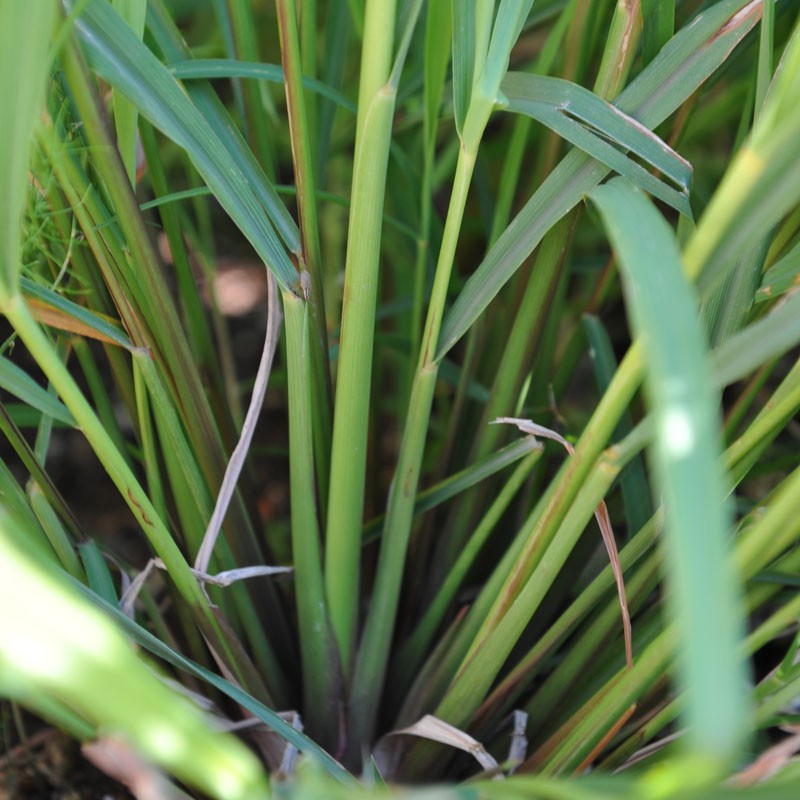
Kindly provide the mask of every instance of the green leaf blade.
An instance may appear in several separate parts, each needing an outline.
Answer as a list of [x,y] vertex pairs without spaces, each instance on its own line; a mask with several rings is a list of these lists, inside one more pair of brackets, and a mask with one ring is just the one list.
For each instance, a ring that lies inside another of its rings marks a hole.
[[693,748],[726,762],[734,757],[750,724],[744,670],[739,656],[743,630],[739,593],[726,540],[731,520],[725,501],[727,487],[720,468],[721,450],[716,398],[711,385],[709,365],[695,301],[685,276],[675,238],[667,223],[640,191],[619,177],[594,190],[589,196],[598,210],[619,259],[625,282],[629,312],[635,329],[641,334],[647,355],[647,383],[656,422],[656,439],[653,454],[666,509],[667,547],[672,607],[683,635],[678,660],[688,693],[688,713]]
[[[500,237],[469,280],[444,319],[436,355],[438,361],[466,332],[539,243],[547,231],[608,173],[608,168],[581,152],[569,153],[534,193],[521,211]],[[757,11],[745,0],[718,3],[679,32],[661,51],[658,56],[619,97],[615,105],[651,130],[679,107],[725,60],[757,22]],[[747,6],[746,13],[738,13]]]
[[240,166],[215,134],[185,91],[170,73],[136,37],[107,3],[91,2],[79,17],[76,25],[92,65],[105,80],[118,89],[158,128],[187,152],[201,175],[217,198],[260,255],[283,289],[293,287],[297,274],[269,221],[265,216]]

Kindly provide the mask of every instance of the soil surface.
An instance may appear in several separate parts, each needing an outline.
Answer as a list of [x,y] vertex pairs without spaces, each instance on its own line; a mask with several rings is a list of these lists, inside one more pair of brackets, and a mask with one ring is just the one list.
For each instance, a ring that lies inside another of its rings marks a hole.
[[82,754],[78,744],[53,728],[45,728],[30,736],[25,744],[19,744],[0,755],[0,800],[129,800],[134,797],[127,789],[111,779],[88,761]]

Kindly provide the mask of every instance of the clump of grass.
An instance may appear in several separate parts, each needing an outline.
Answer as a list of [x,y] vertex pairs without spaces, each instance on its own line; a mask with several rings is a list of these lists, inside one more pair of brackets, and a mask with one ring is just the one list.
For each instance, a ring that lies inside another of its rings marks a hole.
[[[166,3],[40,3],[35,14],[4,4],[0,100],[13,122],[4,133],[0,187],[4,200],[0,304],[10,328],[0,370],[2,432],[2,599],[10,613],[0,623],[2,693],[88,743],[93,758],[136,752],[122,778],[135,788],[156,779],[166,797],[178,790],[148,762],[208,797],[266,797],[270,775],[288,777],[290,793],[356,796],[368,783],[461,780],[483,770],[511,777],[441,791],[483,796],[636,797],[703,791],[729,793],[763,778],[776,759],[775,792],[797,779],[792,739],[768,750],[778,731],[795,725],[798,499],[793,417],[800,406],[797,305],[800,102],[800,42],[791,7],[732,0],[709,4],[499,1],[232,4],[178,11]],[[53,456],[69,431],[84,438],[116,489],[114,505],[134,521],[148,555],[138,562],[80,517],[81,497],[64,497]],[[266,303],[251,325],[265,328],[261,362],[248,366],[213,295],[217,260],[245,241],[266,269]],[[265,511],[267,493],[289,501]]]

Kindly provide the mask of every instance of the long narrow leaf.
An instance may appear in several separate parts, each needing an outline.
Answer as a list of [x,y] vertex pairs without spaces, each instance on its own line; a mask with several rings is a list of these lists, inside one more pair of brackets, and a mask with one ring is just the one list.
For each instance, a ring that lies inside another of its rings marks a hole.
[[[552,225],[578,203],[585,194],[608,174],[608,168],[581,152],[573,151],[567,155],[534,194],[503,234],[468,281],[444,321],[436,356],[439,360],[464,334],[538,244]],[[724,61],[756,23],[760,9],[758,0],[728,0],[716,4],[679,32],[662,50],[659,55],[619,97],[615,105],[651,130],[682,104]]]
[[[620,174],[628,177],[653,195],[690,218],[689,187],[692,171],[690,165],[649,130],[632,118],[586,89],[568,81],[533,74],[511,73],[503,81],[503,90],[508,102],[508,110],[527,114],[546,125],[570,142]],[[662,172],[671,183],[660,180],[624,152],[630,150],[650,167]]]
[[[234,77],[261,80],[278,84],[284,84],[284,75],[282,67],[271,64],[244,62],[231,59],[193,59],[169,64],[169,69],[176,78],[183,80],[232,78]],[[305,76],[302,81],[304,87],[328,99],[340,107],[354,113],[356,112],[356,105],[345,96],[320,81]]]
[[[209,83],[205,81],[193,80],[188,83],[186,90],[207,123],[227,149],[247,179],[254,193],[290,252],[298,254],[300,250],[300,235],[298,227],[291,215],[280,200],[272,184],[225,107]],[[151,0],[148,4],[147,30],[153,37],[168,62],[178,63],[189,57],[191,53],[161,0]]]
[[743,631],[738,592],[726,539],[732,518],[724,502],[727,488],[719,467],[721,451],[717,410],[696,304],[682,270],[681,260],[672,230],[639,190],[619,177],[590,193],[617,253],[625,281],[629,312],[635,329],[642,336],[647,357],[646,381],[656,422],[654,458],[666,510],[667,551],[671,586],[670,601],[683,638],[678,660],[689,697],[687,712],[692,725],[691,739],[698,750],[727,761],[734,755],[748,726],[744,670],[738,653]]
[[57,328],[99,340],[115,344],[128,350],[132,349],[133,345],[128,336],[109,320],[77,304],[55,291],[40,285],[26,278],[21,278],[21,287],[38,320]]
[[93,67],[113,86],[121,91],[153,124],[187,151],[198,171],[270,269],[283,289],[291,288],[297,281],[297,274],[271,225],[263,213],[239,166],[219,139],[208,126],[197,108],[169,71],[132,33],[108,4],[95,1],[89,3],[75,23]]
[[[415,516],[436,507],[488,478],[532,452],[540,449],[540,445],[532,438],[526,438],[512,443],[473,465],[418,494],[414,507]],[[364,525],[365,542],[372,540],[379,531],[385,518],[380,515]]]

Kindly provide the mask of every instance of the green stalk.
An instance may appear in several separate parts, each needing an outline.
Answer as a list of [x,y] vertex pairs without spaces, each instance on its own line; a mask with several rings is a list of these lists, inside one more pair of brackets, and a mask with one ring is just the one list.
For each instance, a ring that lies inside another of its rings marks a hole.
[[[534,531],[528,541],[536,547],[537,563],[529,578],[522,582],[515,568],[463,661],[462,666],[445,697],[437,708],[436,714],[458,726],[465,724],[486,695],[497,674],[585,528],[595,509],[619,473],[619,467],[610,460],[602,459],[581,484],[581,490],[565,515],[557,533],[549,542]],[[526,559],[526,549],[519,560],[523,565]],[[499,606],[506,610],[501,616],[496,612]],[[513,591],[515,586],[521,587],[518,592]]]
[[383,685],[393,633],[416,493],[438,371],[439,362],[434,360],[458,238],[479,142],[493,105],[489,100],[471,105],[464,124],[465,134],[456,169],[453,188],[434,281],[418,367],[412,387],[407,417],[395,476],[390,491],[373,596],[356,665],[352,703],[354,732],[357,741],[364,742],[371,738],[377,713],[378,699]]
[[286,325],[289,405],[290,469],[292,544],[295,579],[295,594],[298,612],[306,721],[313,736],[328,747],[334,746],[338,722],[336,703],[339,681],[336,646],[332,636],[326,606],[314,479],[313,425],[309,355],[309,303],[288,291],[283,296]]
[[[496,417],[515,412],[517,398],[528,370],[528,366],[541,341],[545,325],[566,257],[577,214],[573,212],[556,223],[544,237],[537,253],[535,264],[509,334],[481,420],[476,428],[477,434],[470,460],[479,459],[496,447],[503,433],[503,427],[488,424]],[[490,486],[483,486],[457,508],[452,524],[448,526],[449,537],[442,543],[442,566],[447,569],[460,551],[476,507],[480,506]]]
[[390,80],[391,55],[393,48],[396,0],[370,0],[366,7],[365,30],[361,68],[351,207],[346,261],[340,349],[335,402],[325,554],[325,577],[326,595],[345,679],[350,673],[356,635],[368,420],[383,203],[396,94],[396,82]]
[[303,77],[295,0],[276,0],[287,105],[304,260],[311,277],[311,312],[315,322],[316,335],[311,343],[310,352],[312,363],[312,396],[314,404],[314,450],[317,473],[317,485],[321,509],[326,509],[330,466],[332,393],[328,360],[328,347],[317,207],[317,189],[313,166],[313,149],[302,81]]
[[[552,672],[530,700],[525,705],[525,710],[529,715],[530,730],[543,730],[547,728],[546,722],[556,713],[569,706],[570,694],[581,682],[581,676],[591,672],[593,663],[610,647],[618,642],[619,605],[615,597],[581,633],[571,646],[556,670]],[[660,555],[654,552],[647,557],[634,575],[628,579],[626,590],[632,613],[658,584],[661,565]]]
[[162,520],[167,518],[167,509],[164,490],[158,458],[156,440],[147,389],[141,368],[137,366],[138,362],[134,360],[134,382],[136,397],[139,438],[142,446],[142,461],[147,479],[147,484],[152,502]]
[[[317,0],[304,0],[296,13],[296,25],[299,29],[300,69],[300,75],[314,80],[317,76],[317,47],[318,17]],[[308,121],[307,130],[316,134],[320,129],[318,122],[318,101],[316,95],[310,92],[305,95],[305,108]],[[312,140],[310,145],[312,153],[311,164],[317,164],[317,142]],[[334,39],[329,39],[330,42],[335,42],[334,49],[341,44]]]
[[[582,622],[591,616],[612,588],[614,580],[611,565],[608,565],[545,632],[537,639],[536,643],[524,657],[520,659],[514,668],[492,692],[477,712],[476,717],[481,718],[490,710],[496,715],[510,711],[511,706],[539,672],[547,666],[546,658],[574,632]],[[638,575],[640,570],[649,570],[651,558],[658,562],[658,557],[651,554],[653,544],[663,525],[663,512],[657,512],[630,541],[620,553],[620,563],[625,574],[635,567]],[[618,601],[616,597],[606,607],[613,610],[612,624],[616,625],[619,616]],[[632,587],[629,583],[625,590],[633,597]]]
[[[189,343],[203,369],[208,371],[217,391],[224,392],[217,354],[203,307],[196,279],[193,274],[185,241],[182,222],[177,205],[170,203],[159,205],[158,212],[169,246],[178,286],[178,291]],[[169,184],[159,150],[157,137],[152,126],[147,122],[140,124],[140,136],[147,163],[148,177],[156,199],[169,194]]]
[[409,386],[413,379],[414,365],[420,349],[424,303],[424,288],[429,251],[433,198],[432,186],[435,158],[437,125],[449,57],[449,36],[445,36],[444,31],[450,32],[451,24],[451,14],[450,3],[428,3],[425,33],[424,110],[422,132],[423,160],[419,200],[420,216],[413,284],[413,302],[410,320],[410,359]]
[[[447,656],[447,664],[439,691],[449,688],[436,714],[453,709],[453,717],[446,720],[459,726],[468,707],[477,708],[482,699],[472,696],[473,680],[481,682],[480,670],[475,676],[467,653],[496,628],[496,621],[501,620],[507,608],[515,604],[523,585],[531,584],[529,578],[540,562],[547,543],[551,542],[574,504],[601,452],[612,433],[619,418],[641,381],[642,368],[641,347],[634,343],[619,368],[571,456],[566,460],[559,473],[552,481],[474,603],[453,644]],[[626,453],[616,448],[616,468],[621,468],[628,456],[640,446],[630,442]],[[491,669],[498,671],[506,660],[499,652]],[[453,689],[458,691],[462,701],[453,700]],[[452,685],[458,672],[460,686]]]
[[[674,651],[677,638],[674,623],[654,638],[638,657],[632,669],[619,675],[616,681],[609,681],[605,688],[585,704],[575,715],[576,723],[565,727],[566,734],[535,768],[544,774],[561,774],[575,771],[614,725],[658,680],[662,679]],[[536,752],[530,760],[536,759]]]
[[[137,145],[136,136],[138,125],[138,111],[119,90],[112,90],[114,119],[119,151],[127,175],[132,186],[136,187],[137,157]],[[112,4],[138,38],[142,41],[144,34],[147,0],[112,0]]]
[[268,695],[260,679],[249,664],[244,653],[216,618],[201,588],[192,574],[186,561],[151,502],[57,354],[52,344],[36,323],[20,295],[13,295],[4,301],[2,310],[11,324],[78,423],[80,428],[141,526],[155,552],[164,563],[167,571],[210,645],[240,682],[252,692],[266,699]]
[[174,407],[149,353],[141,349],[133,353],[134,373],[140,372],[139,388],[146,388],[151,398],[151,405],[161,447],[164,453],[172,488],[180,513],[186,548],[193,556],[199,548],[206,522],[211,515],[213,506],[210,493]]
[[[499,365],[488,403],[479,425],[473,451],[473,458],[480,458],[495,447],[502,432],[501,428],[487,424],[494,418],[512,412],[533,356],[541,340],[547,316],[560,278],[579,211],[576,209],[554,225],[542,240]],[[618,2],[612,20],[603,58],[594,89],[600,96],[610,100],[620,92],[629,73],[642,30],[640,0],[628,3]],[[474,506],[480,501],[480,493],[474,493],[474,497],[460,507],[451,529],[454,533],[443,543],[445,564],[450,564],[461,546],[460,531],[467,531]],[[540,68],[549,66],[544,58]]]
[[[417,372],[413,381],[407,416],[395,476],[391,486],[373,596],[356,665],[352,705],[352,732],[354,741],[362,743],[372,738],[393,635],[419,477],[439,365],[436,352],[452,269],[469,187],[481,139],[498,95],[500,82],[508,67],[509,54],[530,7],[530,2],[512,7],[504,2],[498,14],[488,51],[476,53],[475,80],[468,98],[469,103],[460,131],[461,143],[447,217],[433,284]],[[492,8],[484,2],[479,9],[477,42],[481,42],[484,29],[491,19]]]

